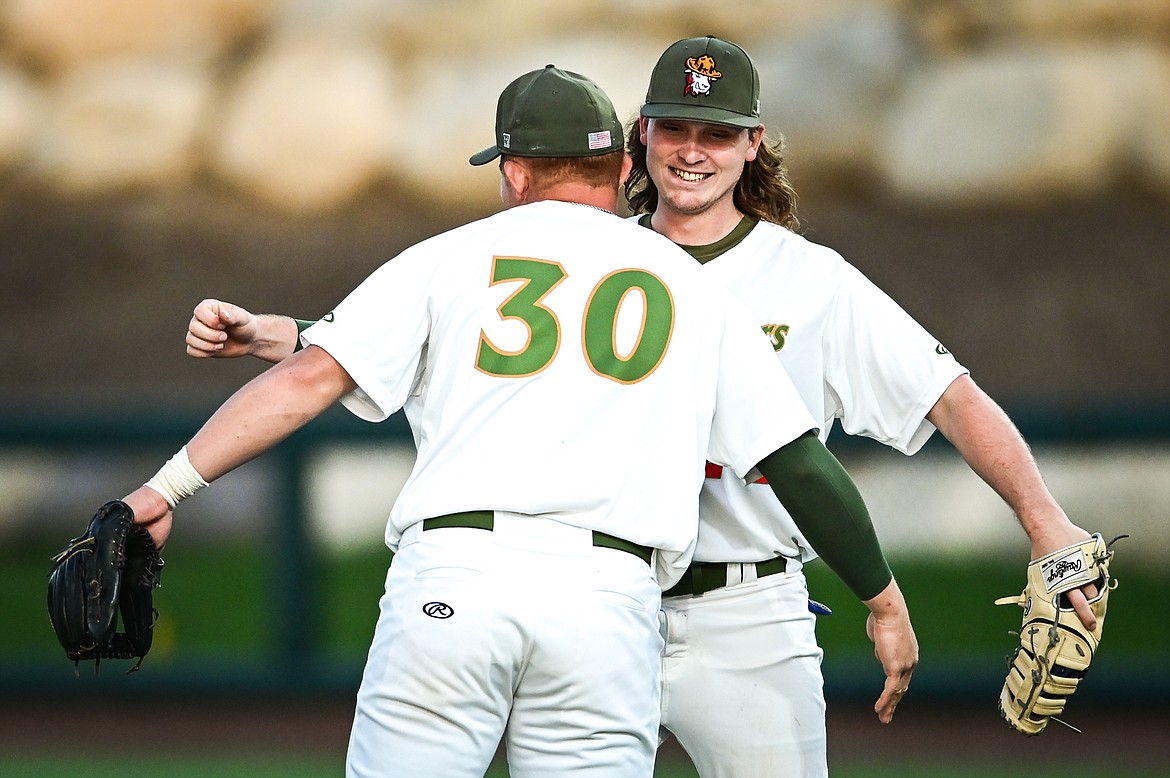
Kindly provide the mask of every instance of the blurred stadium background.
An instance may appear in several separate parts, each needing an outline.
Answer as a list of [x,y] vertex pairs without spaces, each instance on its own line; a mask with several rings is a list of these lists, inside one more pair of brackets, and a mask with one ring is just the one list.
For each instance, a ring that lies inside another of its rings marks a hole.
[[[550,62],[593,76],[632,117],[657,54],[678,37],[714,33],[743,44],[760,65],[768,129],[785,136],[805,234],[842,252],[938,336],[1007,409],[1032,444],[1051,488],[1077,524],[1121,540],[1115,570],[1121,580],[1100,658],[1066,716],[1085,736],[1057,727],[1032,740],[1005,731],[994,706],[1019,612],[990,602],[1022,587],[1028,543],[999,499],[938,439],[913,459],[838,433],[829,442],[858,480],[908,597],[922,646],[922,667],[893,727],[881,727],[869,711],[881,685],[857,607],[823,568],[809,571],[814,594],[837,611],[821,621],[835,775],[1057,775],[1088,758],[1081,775],[1162,775],[1170,771],[1170,628],[1166,624],[1170,434],[1170,6],[1160,0],[743,0],[539,5],[503,0],[0,0],[0,504],[0,773],[16,775],[74,775],[84,754],[112,754],[108,723],[120,720],[143,741],[141,753],[109,775],[339,775],[352,705],[388,556],[380,541],[382,521],[413,457],[402,419],[366,426],[337,411],[184,504],[167,559],[157,641],[141,672],[126,677],[120,662],[77,678],[57,646],[43,608],[48,559],[100,504],[141,484],[260,364],[198,362],[183,356],[182,337],[192,306],[208,295],[307,318],[323,314],[377,265],[414,241],[497,209],[495,174],[467,166],[465,157],[489,143],[496,95],[514,75]],[[689,775],[685,756],[667,748],[662,775]]]

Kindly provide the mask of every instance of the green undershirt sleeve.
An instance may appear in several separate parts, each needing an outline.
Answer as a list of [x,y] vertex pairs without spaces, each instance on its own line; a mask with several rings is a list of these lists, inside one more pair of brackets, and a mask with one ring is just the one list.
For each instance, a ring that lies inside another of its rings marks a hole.
[[892,579],[892,574],[879,543],[867,508],[854,482],[837,459],[813,433],[809,432],[765,457],[757,467],[813,548],[835,574],[862,600],[871,599],[885,589]]
[[304,320],[294,318],[293,320],[296,324],[298,336],[294,345],[294,353],[302,349],[302,344],[300,340],[299,335],[309,327],[316,323],[316,321]]

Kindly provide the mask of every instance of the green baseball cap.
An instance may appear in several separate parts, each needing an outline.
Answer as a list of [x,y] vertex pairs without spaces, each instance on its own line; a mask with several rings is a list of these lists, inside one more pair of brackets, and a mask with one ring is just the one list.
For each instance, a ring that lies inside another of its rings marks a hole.
[[641,109],[642,117],[700,121],[751,129],[760,125],[760,85],[758,72],[747,53],[737,45],[712,36],[683,39],[673,44],[664,52],[653,70],[645,102]]
[[495,124],[496,144],[468,158],[471,165],[483,165],[504,154],[522,157],[564,158],[599,156],[624,148],[623,129],[610,99],[598,85],[585,76],[550,66],[521,75],[506,87],[498,100]]

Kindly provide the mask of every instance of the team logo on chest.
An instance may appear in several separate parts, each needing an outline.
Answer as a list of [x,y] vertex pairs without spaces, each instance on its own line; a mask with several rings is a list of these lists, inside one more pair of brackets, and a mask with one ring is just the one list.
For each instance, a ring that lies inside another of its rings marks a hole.
[[790,330],[790,326],[785,324],[766,324],[761,326],[763,331],[768,337],[775,351],[779,351],[784,347],[786,339]]
[[691,57],[686,60],[686,82],[684,93],[688,96],[697,97],[710,94],[711,88],[714,82],[724,75],[716,69],[716,61],[709,55],[705,54],[698,57]]

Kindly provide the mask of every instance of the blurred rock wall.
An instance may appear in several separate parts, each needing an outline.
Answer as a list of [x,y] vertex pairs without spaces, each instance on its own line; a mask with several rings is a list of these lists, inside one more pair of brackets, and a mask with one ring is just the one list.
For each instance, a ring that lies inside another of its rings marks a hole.
[[759,0],[537,4],[520,0],[5,0],[0,12],[0,174],[54,191],[84,196],[173,187],[204,175],[274,209],[294,213],[320,212],[349,204],[380,180],[404,182],[442,202],[490,206],[495,192],[465,158],[490,142],[495,98],[511,77],[549,62],[590,75],[609,91],[625,116],[634,115],[657,54],[680,36],[714,33],[739,42],[753,54],[762,74],[765,121],[790,141],[792,162],[806,181],[876,183],[900,198],[956,205],[1022,203],[1044,196],[1087,195],[1125,183],[1170,195],[1170,8],[1165,0]]
[[770,132],[783,134],[807,236],[840,250],[938,336],[1000,401],[1103,406],[1170,399],[1170,304],[1170,4],[1164,0],[763,0],[540,3],[517,0],[0,0],[0,329],[0,402],[74,405],[146,395],[164,404],[190,401],[213,407],[258,365],[196,362],[183,355],[182,337],[192,306],[207,295],[309,318],[323,314],[380,263],[417,239],[499,208],[496,173],[467,165],[467,156],[491,143],[496,96],[515,75],[551,63],[592,76],[610,93],[623,116],[635,116],[654,62],[667,45],[683,37],[713,33],[743,44],[761,70],[763,112]]

